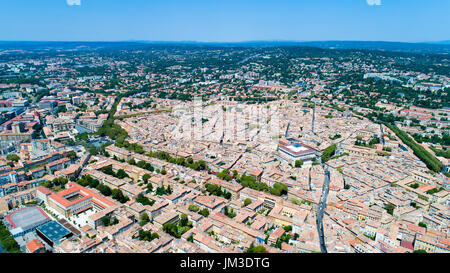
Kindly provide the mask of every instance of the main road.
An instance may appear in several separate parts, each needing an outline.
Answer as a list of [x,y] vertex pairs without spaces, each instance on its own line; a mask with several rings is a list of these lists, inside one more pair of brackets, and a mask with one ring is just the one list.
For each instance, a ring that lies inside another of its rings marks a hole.
[[[320,243],[321,252],[323,253],[327,253],[324,235],[323,228],[323,216],[326,206],[326,202],[329,189],[330,173],[328,169],[326,169],[325,172],[325,179],[323,184],[322,193],[318,207],[316,220]],[[323,163],[322,166],[324,166]]]

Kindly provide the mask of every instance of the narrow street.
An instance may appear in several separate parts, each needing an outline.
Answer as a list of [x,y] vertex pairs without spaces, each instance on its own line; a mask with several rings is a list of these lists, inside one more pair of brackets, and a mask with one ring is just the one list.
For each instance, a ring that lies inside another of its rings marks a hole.
[[330,176],[330,172],[327,170],[325,170],[325,179],[323,185],[322,193],[320,201],[318,206],[317,217],[317,222],[316,220],[318,233],[319,235],[321,252],[323,253],[327,253],[324,235],[323,228],[323,216],[326,205],[326,202],[329,189]]

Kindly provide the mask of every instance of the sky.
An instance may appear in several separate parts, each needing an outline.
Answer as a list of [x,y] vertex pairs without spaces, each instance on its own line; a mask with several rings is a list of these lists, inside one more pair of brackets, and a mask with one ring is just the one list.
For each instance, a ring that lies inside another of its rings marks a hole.
[[125,41],[134,40],[167,41],[230,42],[251,41],[315,41],[338,40],[381,41],[424,42],[450,40],[450,0],[445,0],[0,0],[0,41]]

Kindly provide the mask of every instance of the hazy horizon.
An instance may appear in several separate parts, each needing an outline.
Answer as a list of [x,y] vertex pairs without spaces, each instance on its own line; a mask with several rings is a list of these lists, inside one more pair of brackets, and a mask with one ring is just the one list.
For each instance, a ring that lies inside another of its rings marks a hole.
[[450,43],[450,40],[428,41],[406,42],[402,41],[370,40],[253,40],[231,41],[211,41],[189,40],[139,40],[135,39],[127,40],[1,40],[0,38],[0,42],[62,42],[60,43],[69,42],[84,42],[88,43],[103,42],[131,42],[166,43],[206,43],[204,44],[213,43],[298,43],[321,42],[373,42],[400,43],[421,44],[419,43],[429,44]]

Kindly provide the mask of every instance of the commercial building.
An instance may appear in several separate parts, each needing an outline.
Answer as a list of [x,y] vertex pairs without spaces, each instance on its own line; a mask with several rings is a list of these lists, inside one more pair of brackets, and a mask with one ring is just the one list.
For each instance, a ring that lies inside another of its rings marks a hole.
[[51,221],[47,223],[38,227],[36,230],[37,235],[45,242],[50,246],[53,247],[54,245],[58,245],[62,240],[71,236],[72,232],[59,223],[55,221]]
[[277,157],[280,161],[294,164],[296,160],[300,160],[304,161],[313,160],[320,156],[320,152],[308,146],[301,143],[297,140],[293,138],[286,139],[282,139],[279,144]]
[[59,192],[55,193],[43,187],[38,187],[36,196],[43,201],[49,206],[57,211],[66,217],[70,217],[71,215],[80,213],[88,209],[93,208],[98,211],[114,205],[114,203],[88,189],[70,181],[66,186],[66,189]]

